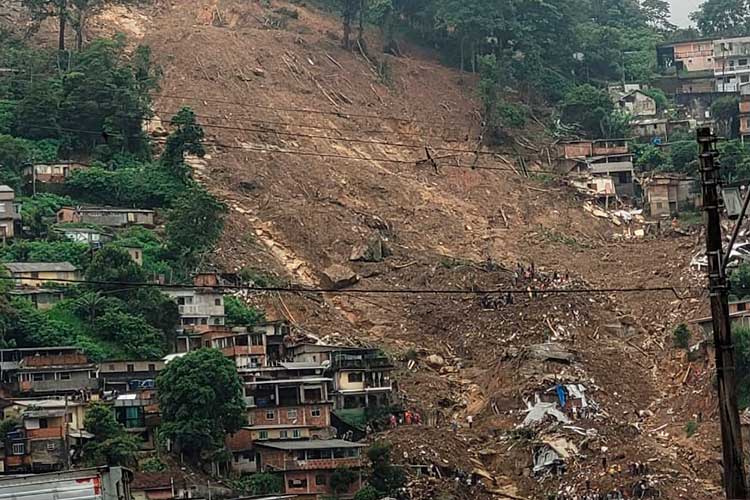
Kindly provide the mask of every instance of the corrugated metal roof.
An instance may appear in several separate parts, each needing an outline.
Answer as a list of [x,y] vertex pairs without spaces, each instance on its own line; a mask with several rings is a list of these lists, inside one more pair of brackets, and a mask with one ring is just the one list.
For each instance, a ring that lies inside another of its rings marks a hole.
[[11,263],[5,263],[4,266],[13,273],[34,272],[73,272],[78,269],[72,264],[68,262],[57,262],[49,263],[51,262],[28,263],[15,262]]

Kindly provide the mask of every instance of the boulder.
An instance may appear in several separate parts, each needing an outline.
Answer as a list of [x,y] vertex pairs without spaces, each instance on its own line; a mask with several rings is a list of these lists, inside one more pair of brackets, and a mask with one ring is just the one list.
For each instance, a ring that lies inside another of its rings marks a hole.
[[361,262],[381,262],[390,254],[383,239],[378,235],[373,235],[366,243],[362,243],[354,246],[350,256],[350,261]]
[[354,271],[347,267],[339,264],[335,264],[323,270],[323,276],[327,286],[336,289],[341,289],[346,288],[355,284],[360,280],[359,276]]
[[434,369],[438,370],[444,366],[446,362],[444,358],[436,354],[434,354],[429,356],[425,359],[425,363],[430,367]]

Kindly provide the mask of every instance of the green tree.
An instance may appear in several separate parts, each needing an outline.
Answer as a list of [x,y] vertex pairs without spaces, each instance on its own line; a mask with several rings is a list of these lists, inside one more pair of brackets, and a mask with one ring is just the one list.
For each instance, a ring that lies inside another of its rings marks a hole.
[[264,313],[254,308],[248,306],[239,298],[232,296],[225,296],[224,301],[226,317],[226,322],[228,326],[249,326],[264,320]]
[[[145,279],[141,268],[130,256],[126,251],[111,245],[106,245],[95,254],[86,272],[87,281],[101,282],[90,286],[96,289],[102,290],[123,289],[123,283],[143,283]],[[104,284],[107,282],[114,282],[118,284],[109,285]]]
[[95,439],[85,445],[83,451],[86,462],[92,466],[102,465],[117,466],[129,466],[135,464],[135,457],[139,447],[138,440],[127,433],[122,425],[117,422],[109,406],[99,402],[90,404],[85,414],[84,423],[85,430],[93,434]]
[[197,123],[195,113],[189,107],[183,107],[172,119],[169,124],[176,129],[168,136],[164,151],[161,157],[162,164],[169,169],[179,177],[184,177],[187,173],[187,168],[184,162],[186,153],[202,157],[206,154],[202,144],[204,137],[204,131]]
[[750,16],[750,7],[747,0],[706,0],[699,7],[697,11],[693,12],[690,16],[704,36],[739,36],[744,35],[747,29]]
[[739,298],[750,296],[750,264],[741,263],[730,275],[730,287],[732,295],[733,295]]
[[89,324],[93,324],[104,307],[106,303],[105,297],[99,292],[87,291],[80,295],[75,301],[75,306],[82,314],[88,322]]
[[73,205],[73,201],[68,197],[47,193],[40,193],[30,198],[23,199],[21,214],[24,226],[29,227],[29,231],[32,236],[39,238],[47,235],[49,231],[49,227],[55,222],[56,213],[64,206],[69,206]]
[[200,349],[170,362],[157,378],[158,396],[162,418],[161,435],[172,440],[178,450],[186,455],[190,460],[195,461],[202,457],[209,457],[223,448],[226,434],[237,432],[247,421],[245,405],[242,395],[242,384],[234,363],[217,350],[211,349]]
[[396,491],[404,486],[406,480],[403,470],[391,464],[391,454],[392,446],[388,443],[380,441],[372,444],[367,452],[367,456],[371,464],[371,471],[369,483],[374,489],[386,495],[393,495]]
[[112,343],[130,359],[136,359],[147,360],[158,359],[165,355],[167,341],[165,333],[148,324],[144,318],[132,315],[125,312],[108,310],[94,321],[93,328],[98,338]]
[[613,111],[613,103],[606,92],[590,85],[585,84],[571,88],[566,94],[561,105],[562,119],[566,124],[578,125],[585,134],[598,139],[604,135],[604,124]]
[[676,26],[670,22],[671,14],[671,8],[669,2],[665,0],[643,0],[641,3],[641,8],[649,24],[656,29],[661,31],[670,32],[674,30]]
[[739,99],[735,96],[728,96],[716,99],[711,105],[711,115],[717,122],[723,135],[730,137],[737,137],[739,129],[739,122],[738,118],[739,112]]
[[357,481],[358,477],[358,473],[351,469],[339,467],[334,470],[331,474],[329,484],[335,498],[339,498],[343,494],[349,491],[351,485]]
[[745,408],[750,406],[750,328],[744,327],[732,327],[732,333],[733,341],[735,346],[736,362],[736,370],[738,382],[738,397],[740,407]]
[[225,205],[217,200],[208,192],[197,186],[193,186],[175,199],[167,215],[166,231],[169,249],[180,260],[191,262],[195,256],[210,250],[221,235],[223,228],[224,215],[227,210]]
[[671,160],[665,149],[649,144],[634,147],[635,166],[639,172],[648,172],[656,170],[670,170],[671,166]]

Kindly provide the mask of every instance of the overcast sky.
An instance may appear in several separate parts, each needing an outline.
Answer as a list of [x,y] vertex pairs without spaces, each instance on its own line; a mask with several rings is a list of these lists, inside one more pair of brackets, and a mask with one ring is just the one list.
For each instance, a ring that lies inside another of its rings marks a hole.
[[670,0],[672,11],[672,22],[684,28],[690,24],[689,15],[692,12],[697,9],[698,6],[703,0]]

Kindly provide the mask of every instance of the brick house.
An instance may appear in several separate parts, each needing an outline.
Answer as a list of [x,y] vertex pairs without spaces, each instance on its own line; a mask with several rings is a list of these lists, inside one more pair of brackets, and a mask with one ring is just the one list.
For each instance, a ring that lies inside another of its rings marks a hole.
[[0,241],[15,237],[16,233],[16,227],[19,223],[20,217],[18,206],[15,202],[15,194],[13,189],[6,185],[0,185]]
[[[283,474],[285,494],[295,494],[301,499],[321,499],[330,496],[333,492],[330,486],[330,477],[336,468],[346,468],[358,471],[362,468],[361,450],[365,445],[342,440],[333,439],[331,440],[294,441],[273,441],[256,443],[258,470]],[[339,497],[343,499],[351,498],[363,485],[361,473],[350,486],[349,490]]]

